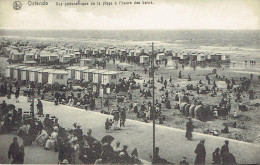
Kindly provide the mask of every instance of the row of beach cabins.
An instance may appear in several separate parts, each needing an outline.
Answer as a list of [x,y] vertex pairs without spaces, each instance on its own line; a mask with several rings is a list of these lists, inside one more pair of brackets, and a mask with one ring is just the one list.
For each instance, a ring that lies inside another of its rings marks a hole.
[[7,66],[6,67],[6,77],[10,79],[18,80],[19,81],[23,81],[36,82],[40,84],[46,84],[53,85],[54,83],[58,83],[59,85],[63,85],[67,86],[68,81],[69,79],[74,80],[90,82],[92,82],[96,84],[100,84],[105,85],[114,83],[114,84],[118,83],[120,78],[121,72],[117,71],[111,71],[100,69],[92,69],[86,66],[70,66],[66,68],[64,69],[66,70],[58,69],[52,69],[37,67],[31,67],[23,65],[9,65]]
[[[13,61],[19,61],[25,63],[36,63],[36,61],[43,63],[47,63],[57,61],[61,63],[69,63],[73,59],[77,59],[76,61],[79,61],[79,59],[90,57],[88,56],[96,57],[100,55],[115,56],[124,56],[129,57],[138,58],[141,64],[149,63],[151,54],[152,56],[152,50],[148,48],[134,47],[125,48],[121,46],[115,47],[81,46],[80,47],[59,45],[51,45],[47,46],[42,50],[34,48],[32,45],[24,47],[19,47],[11,45],[11,46],[2,47],[1,52],[8,56]],[[199,52],[185,51],[173,50],[161,48],[154,50],[154,54],[157,54],[156,60],[160,61],[166,58],[166,56],[172,56],[172,58],[182,61],[211,62],[211,61],[224,62],[230,62],[230,55],[223,54],[219,53]]]

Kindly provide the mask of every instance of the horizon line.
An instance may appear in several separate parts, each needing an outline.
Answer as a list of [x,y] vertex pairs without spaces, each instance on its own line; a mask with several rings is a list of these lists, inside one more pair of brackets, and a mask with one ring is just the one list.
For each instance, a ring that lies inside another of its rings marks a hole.
[[187,29],[189,28],[185,29],[55,29],[57,28],[53,29],[24,29],[8,28],[4,28],[0,27],[0,30],[33,30],[31,31],[43,30],[47,31],[50,30],[56,30],[67,31],[71,30],[76,31],[84,30],[95,31],[118,31],[116,30],[121,31],[127,31],[144,30],[150,31],[154,30],[171,31],[171,30],[174,31],[183,31],[198,30],[202,30],[200,31],[207,30],[234,30],[238,31],[247,30],[247,31],[252,30],[259,30],[260,32],[260,28],[258,29],[195,29],[197,28],[193,29]]

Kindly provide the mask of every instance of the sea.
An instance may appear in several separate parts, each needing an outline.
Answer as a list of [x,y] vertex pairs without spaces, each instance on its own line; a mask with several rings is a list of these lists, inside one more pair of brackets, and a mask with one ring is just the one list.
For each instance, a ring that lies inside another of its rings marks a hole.
[[[222,53],[231,55],[232,64],[238,64],[239,67],[244,64],[246,59],[247,61],[254,60],[258,63],[252,68],[248,68],[248,64],[241,69],[260,73],[260,30],[22,30],[0,29],[0,37],[9,38],[31,39],[48,40],[53,41],[51,40],[86,41],[107,43],[130,44],[143,46],[155,42],[155,47],[163,47],[170,49],[181,51],[213,52],[218,53]],[[238,70],[242,68],[234,68]]]

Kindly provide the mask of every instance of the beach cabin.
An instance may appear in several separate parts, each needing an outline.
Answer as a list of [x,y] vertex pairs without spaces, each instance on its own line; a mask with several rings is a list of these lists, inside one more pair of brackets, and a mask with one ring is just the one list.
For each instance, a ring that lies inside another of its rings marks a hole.
[[29,73],[31,69],[34,69],[34,67],[24,67],[26,68],[22,68],[21,71],[21,80],[25,80],[25,81],[29,80]]
[[141,51],[140,50],[136,50],[135,52],[134,50],[134,56],[140,56],[141,55]]
[[112,56],[115,55],[116,55],[116,50],[114,49],[108,49],[108,55]]
[[121,49],[119,53],[120,56],[123,56],[127,54],[127,51],[125,49]]
[[180,56],[180,60],[185,60],[189,58],[189,55],[187,53],[184,53],[180,54],[179,58]]
[[128,55],[129,56],[134,56],[135,52],[134,50],[131,50]]
[[197,59],[197,53],[191,53],[189,56],[190,61],[196,61]]
[[166,58],[166,57],[165,53],[158,53],[156,57],[157,58],[155,59],[160,61]]
[[97,83],[97,84],[102,82],[102,73],[107,72],[107,70],[95,70],[97,71],[93,71],[93,82],[96,83]]
[[54,71],[54,69],[41,69],[43,70],[39,70],[38,73],[38,83],[40,83],[44,84],[48,83],[48,76],[50,72]]
[[101,84],[105,85],[113,83],[113,84],[117,84],[119,81],[120,76],[120,72],[116,71],[108,71],[101,73],[101,78],[102,76],[101,80]]
[[84,59],[80,59],[80,66],[89,66],[95,61],[93,59],[85,58]]
[[172,51],[168,49],[163,52],[167,55],[172,55]]
[[24,57],[24,62],[29,61],[34,61],[35,57],[35,54],[31,53],[27,53],[29,54],[25,54]]
[[80,59],[81,55],[79,51],[74,51],[74,58],[79,59]]
[[79,66],[72,66],[68,67],[64,70],[68,72],[68,78],[74,79],[75,77],[75,71],[78,67],[79,69]]
[[140,57],[140,64],[149,64],[149,56],[143,55],[141,56]]
[[18,52],[15,52],[11,54],[11,58],[10,59],[14,61],[23,61],[24,59],[24,55],[23,54]]
[[60,57],[59,61],[62,63],[69,63],[71,59],[71,56],[69,55],[64,55]]
[[58,83],[60,85],[65,85],[66,87],[68,78],[68,72],[63,70],[54,70],[50,72],[49,71],[48,78],[48,84],[53,85],[54,83]]
[[71,59],[75,58],[75,54],[70,54]]
[[87,48],[87,49],[84,50],[84,53],[87,55],[89,55],[93,52],[91,50]]
[[212,61],[220,61],[221,59],[222,54],[220,53],[215,53],[217,54],[212,54],[208,56],[208,59]]
[[221,61],[227,61],[225,62],[230,61],[230,55],[221,55]]
[[178,52],[175,50],[173,50],[172,53],[172,57],[176,59],[177,57],[178,59]]
[[156,50],[158,51],[156,52],[160,53],[164,53],[165,52],[165,48],[161,48]]
[[14,68],[13,77],[15,79],[20,80],[21,78],[21,69],[25,68],[27,66],[22,65],[20,66],[18,66]]
[[13,78],[14,69],[19,65],[9,65],[7,66],[6,67],[6,77],[9,78]]
[[90,81],[88,82],[93,82],[93,72],[98,70],[96,69],[88,69],[84,71],[83,72],[83,78],[86,82]]
[[99,50],[99,54],[105,54],[106,53],[106,49],[104,48],[100,48]]
[[47,54],[40,54],[39,59],[41,64],[42,63],[48,63],[49,61],[49,55]]
[[206,55],[204,54],[199,54],[197,57],[197,61],[200,62],[206,61]]
[[60,57],[56,54],[50,54],[49,59],[50,62],[53,62],[58,60],[59,58]]
[[29,72],[29,81],[33,82],[37,82],[38,80],[38,72],[44,69],[42,68],[32,68],[34,69],[30,69]]
[[83,72],[88,69],[89,69],[89,68],[85,66],[83,67],[79,67],[76,69],[75,70],[75,79],[78,80],[82,80],[83,78]]
[[99,52],[96,48],[94,51],[93,49],[92,56],[94,56],[98,55],[98,51]]

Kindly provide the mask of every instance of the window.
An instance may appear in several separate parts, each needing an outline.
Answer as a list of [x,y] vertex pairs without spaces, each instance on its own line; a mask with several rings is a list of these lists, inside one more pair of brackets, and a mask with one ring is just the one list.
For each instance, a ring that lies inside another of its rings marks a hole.
[[111,79],[116,79],[116,75],[111,75]]
[[64,77],[64,75],[61,75],[57,74],[56,78],[59,79],[63,79]]

